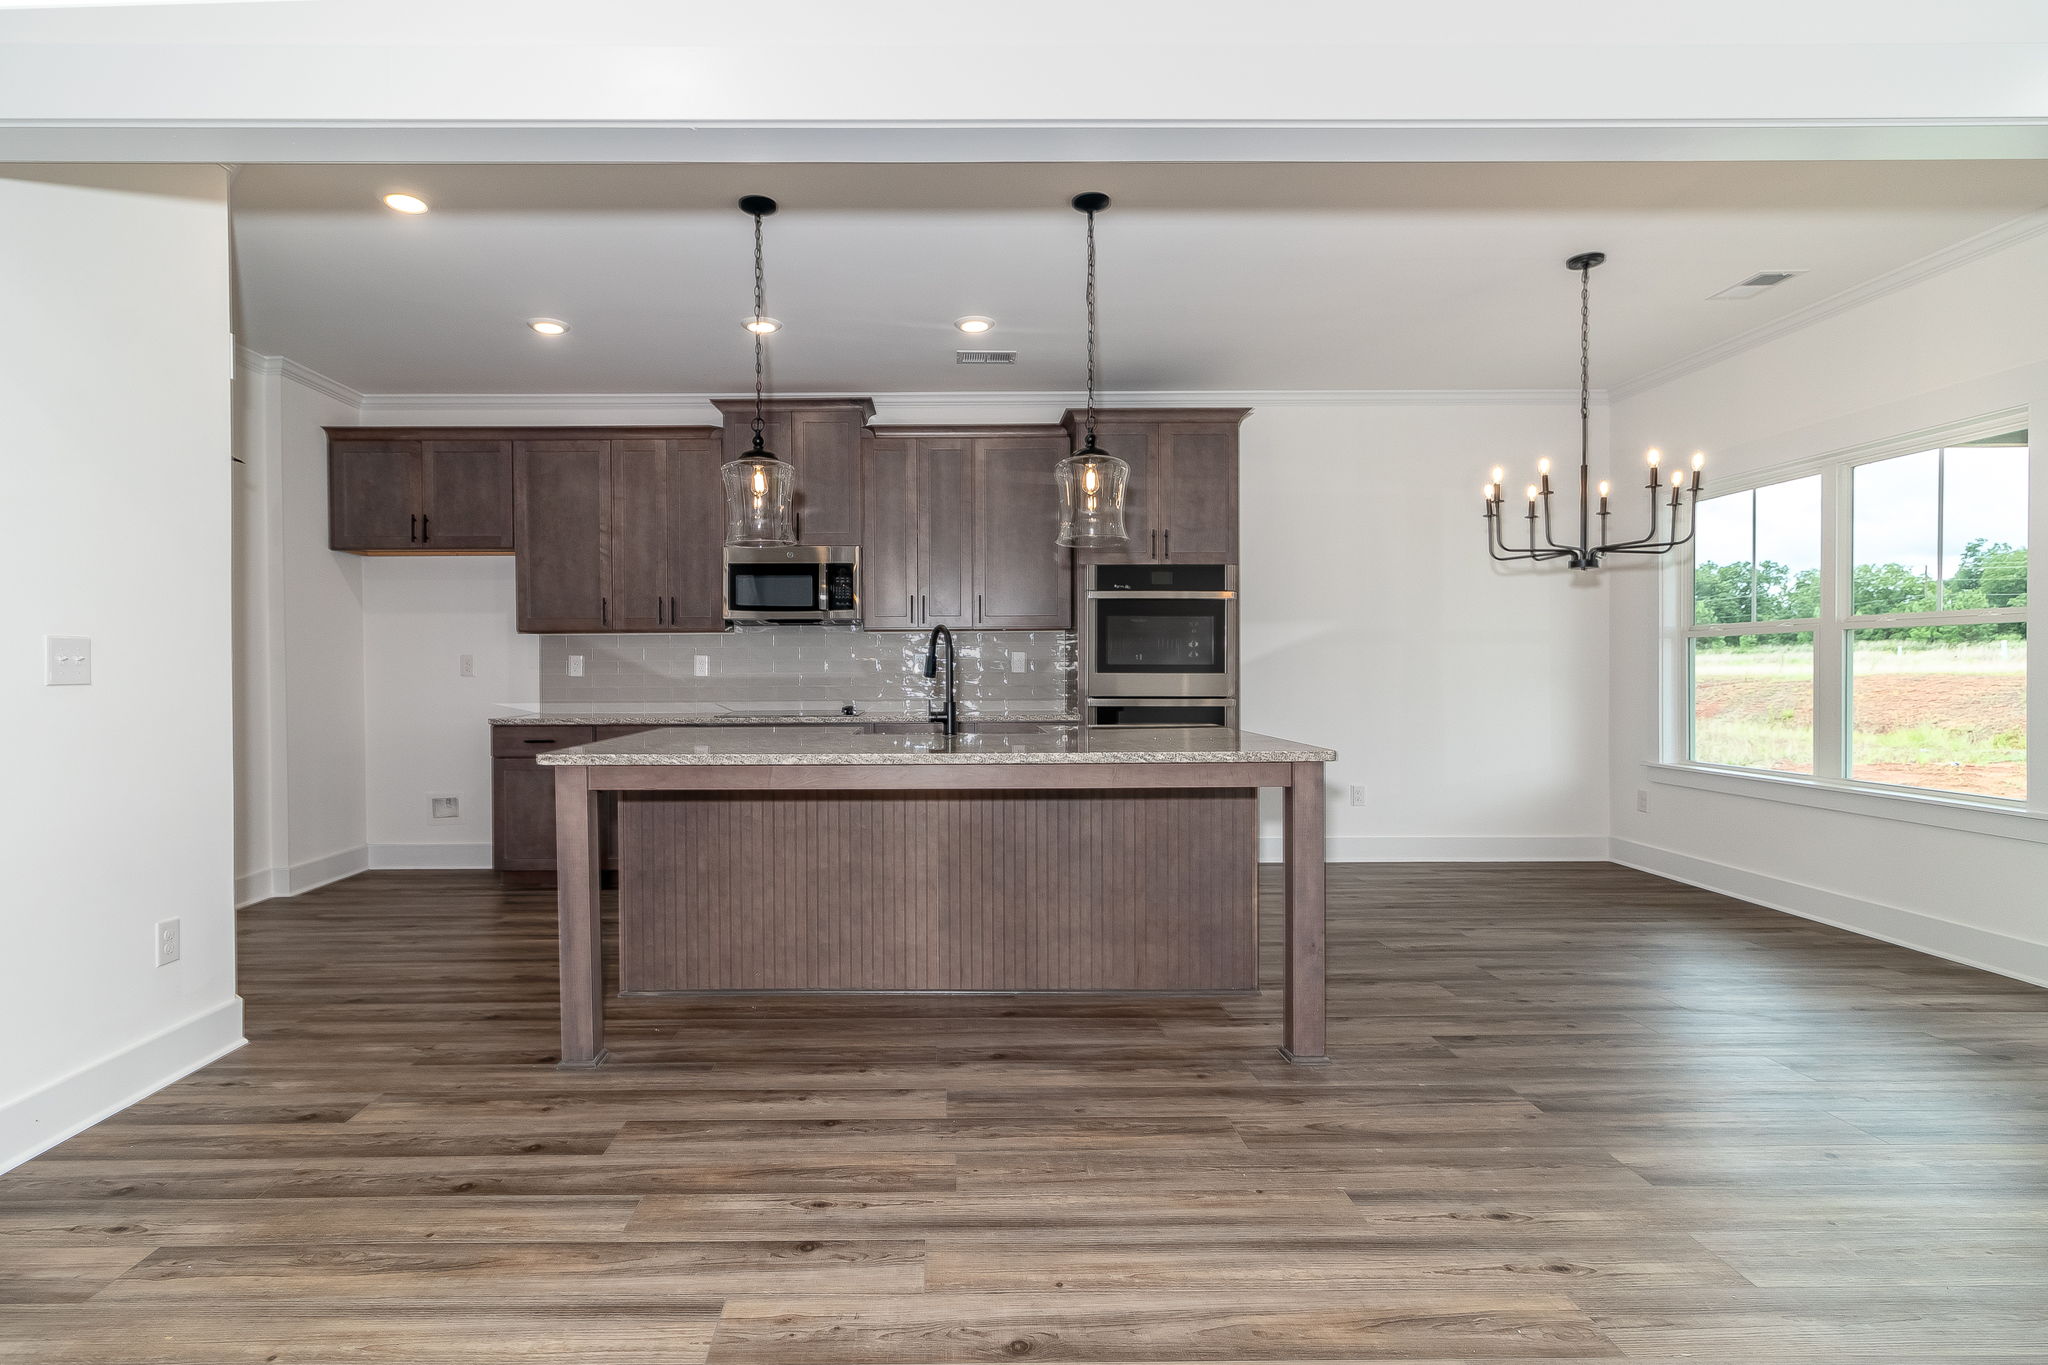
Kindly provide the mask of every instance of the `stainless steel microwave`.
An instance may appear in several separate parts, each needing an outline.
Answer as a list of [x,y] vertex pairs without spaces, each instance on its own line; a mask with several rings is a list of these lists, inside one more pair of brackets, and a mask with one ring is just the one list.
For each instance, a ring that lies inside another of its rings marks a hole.
[[860,592],[860,552],[858,547],[779,546],[775,547],[727,547],[724,552],[724,617],[730,623],[859,623],[861,619]]

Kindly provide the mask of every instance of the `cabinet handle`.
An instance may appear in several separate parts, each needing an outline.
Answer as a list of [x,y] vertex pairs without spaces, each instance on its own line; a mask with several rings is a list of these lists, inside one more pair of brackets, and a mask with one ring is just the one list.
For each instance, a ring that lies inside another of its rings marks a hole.
[[907,594],[906,618],[911,624],[915,624],[917,619],[916,602],[916,594]]
[[409,534],[409,543],[418,543],[419,537],[419,515],[416,513],[411,515],[411,524]]
[[657,596],[657,624],[664,624],[663,616],[664,606],[663,598]]
[[917,616],[917,622],[921,624],[928,619],[928,609],[925,596],[919,596],[919,608]]
[[975,621],[978,625],[983,620],[982,595],[978,593],[976,597]]
[[1164,557],[1170,559],[1171,555],[1170,540],[1170,527],[1163,531]]
[[601,596],[601,619],[605,624],[609,624],[608,597]]
[[1154,530],[1150,532],[1150,557],[1156,559],[1158,556],[1158,532]]
[[421,538],[422,542],[430,542],[430,517],[426,515],[422,515],[420,519],[421,527]]
[[673,626],[677,623],[676,600],[674,596],[670,596],[668,600],[668,625]]
[[549,738],[533,739],[535,738],[529,738],[522,741],[530,745],[548,745],[557,742],[555,739]]

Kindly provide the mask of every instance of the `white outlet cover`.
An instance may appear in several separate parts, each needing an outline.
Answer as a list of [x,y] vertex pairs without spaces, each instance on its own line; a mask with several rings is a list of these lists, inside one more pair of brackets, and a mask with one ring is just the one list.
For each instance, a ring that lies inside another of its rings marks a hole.
[[156,962],[159,967],[168,965],[179,960],[181,956],[181,919],[171,918],[156,922]]
[[576,677],[584,676],[584,668],[585,656],[578,654],[567,655],[567,676]]
[[430,800],[431,817],[435,819],[460,819],[459,798],[455,796],[432,796]]
[[1028,661],[1026,651],[1010,651],[1010,670],[1014,673],[1023,673],[1028,671]]
[[459,675],[463,677],[475,677],[475,667],[474,656],[470,654],[461,654],[459,658]]
[[1366,788],[1362,785],[1354,784],[1349,786],[1349,801],[1351,806],[1362,807],[1367,804],[1366,795]]
[[698,654],[693,656],[693,676],[703,677],[709,675],[710,670],[709,666],[710,662],[708,655]]
[[89,685],[91,681],[91,665],[92,643],[88,637],[68,637],[46,636],[46,685]]

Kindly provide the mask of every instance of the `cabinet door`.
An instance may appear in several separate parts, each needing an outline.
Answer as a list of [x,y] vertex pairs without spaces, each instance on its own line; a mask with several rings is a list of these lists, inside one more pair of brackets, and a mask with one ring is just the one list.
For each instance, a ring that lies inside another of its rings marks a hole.
[[602,632],[611,629],[608,577],[603,546],[608,501],[607,442],[601,440],[515,441],[518,630],[530,633]]
[[623,631],[660,630],[668,627],[670,526],[673,442],[655,439],[610,441],[608,475],[609,508],[605,526],[610,628]]
[[918,441],[871,437],[863,443],[864,537],[861,546],[861,591],[863,626],[870,630],[907,630],[917,628],[919,487],[918,480]]
[[1160,557],[1158,523],[1154,515],[1157,427],[1138,423],[1104,423],[1098,432],[1098,443],[1106,453],[1122,459],[1131,467],[1126,487],[1125,519],[1129,539],[1120,547],[1075,552],[1078,561],[1114,563],[1151,562]]
[[1159,558],[1175,562],[1235,563],[1237,555],[1237,433],[1234,426],[1177,423],[1163,426],[1153,464],[1158,473],[1153,509],[1160,528]]
[[420,542],[422,548],[449,550],[512,550],[514,513],[512,444],[502,440],[430,440],[423,444]]
[[796,410],[786,414],[787,448],[779,452],[794,465],[797,479],[795,509],[798,543],[815,546],[860,546],[863,542],[863,481],[861,475],[862,418],[856,410],[824,410],[816,411]]
[[1062,438],[1027,437],[1011,439],[985,438],[974,442],[973,527],[974,624],[986,629],[1065,629],[1071,625],[1070,558],[1056,543],[1062,517],[1054,469],[1068,451]]
[[976,526],[975,505],[974,443],[966,439],[931,439],[919,440],[917,501],[919,625],[926,628],[942,624],[957,630],[974,626],[973,544]]
[[329,443],[330,548],[347,551],[407,550],[419,548],[419,516],[421,508],[421,443],[416,441],[370,441],[344,440]]
[[672,441],[668,485],[669,518],[667,573],[670,600],[666,629],[695,632],[723,630],[723,514],[720,447],[715,439],[706,437]]

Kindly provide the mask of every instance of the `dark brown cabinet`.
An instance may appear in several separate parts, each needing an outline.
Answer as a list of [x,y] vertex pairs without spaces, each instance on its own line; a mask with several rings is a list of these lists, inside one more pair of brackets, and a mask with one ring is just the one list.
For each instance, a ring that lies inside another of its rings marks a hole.
[[518,499],[518,629],[534,633],[595,633],[649,631],[715,631],[723,628],[718,435],[713,428],[673,429],[663,435],[515,441]]
[[514,479],[512,442],[502,438],[383,433],[359,434],[362,429],[330,428],[330,548],[361,553],[504,553],[514,549]]
[[[538,755],[548,751],[640,733],[650,726],[566,726],[512,725],[491,727],[490,735],[493,758],[492,822],[493,832],[493,867],[505,880],[537,885],[551,880],[556,867],[556,834],[553,768],[538,764]],[[604,867],[616,868],[616,835],[611,803],[607,803],[599,834]]]
[[863,544],[864,622],[868,629],[926,629],[941,624],[957,629],[1060,629],[1072,620],[1066,581],[1070,559],[1056,544],[1059,515],[1054,469],[1067,450],[1065,435],[1055,428],[956,428],[889,427],[876,429],[866,446],[866,538]]
[[[796,480],[794,528],[800,545],[864,545],[863,437],[874,406],[867,399],[777,399],[765,404],[763,437],[768,450],[793,465]],[[752,448],[753,403],[749,400],[714,400],[724,420],[723,445],[724,460],[738,458]]]
[[[1109,453],[1125,460],[1132,467],[1125,507],[1129,542],[1123,550],[1089,551],[1088,558],[1101,562],[1236,562],[1238,557],[1238,445],[1240,425],[1249,409],[1103,409],[1096,414],[1098,443]],[[1083,414],[1069,410],[1065,427],[1078,438]]]

